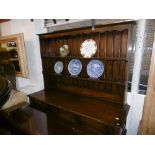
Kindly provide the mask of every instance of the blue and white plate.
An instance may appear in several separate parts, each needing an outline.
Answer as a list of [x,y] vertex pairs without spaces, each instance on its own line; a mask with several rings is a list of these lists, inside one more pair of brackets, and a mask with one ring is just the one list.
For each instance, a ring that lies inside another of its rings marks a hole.
[[87,73],[91,78],[95,78],[96,79],[100,77],[103,73],[104,71],[104,67],[103,63],[99,60],[92,60],[88,63],[87,68]]
[[54,69],[55,73],[60,74],[63,70],[63,63],[61,61],[57,61],[54,66]]
[[82,65],[80,61],[81,60],[76,59],[72,59],[69,63],[68,68],[69,73],[74,76],[77,76],[79,73],[80,75],[80,73],[82,69]]

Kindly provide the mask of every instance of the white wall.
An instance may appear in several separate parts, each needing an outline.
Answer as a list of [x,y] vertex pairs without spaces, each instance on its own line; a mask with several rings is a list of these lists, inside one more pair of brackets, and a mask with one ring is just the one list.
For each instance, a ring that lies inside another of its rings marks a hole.
[[37,19],[32,22],[28,19],[12,19],[12,20],[1,24],[1,36],[9,35],[19,33],[24,33],[25,46],[26,50],[28,65],[29,76],[28,79],[24,78],[17,77],[16,79],[17,85],[17,89],[18,89],[25,92],[25,93],[29,94],[42,89],[44,88],[43,81],[42,72],[42,68],[40,54],[39,39],[37,35],[35,34],[44,33],[46,32],[46,29],[44,27],[44,20],[37,20]]
[[129,135],[136,135],[138,131],[139,124],[141,120],[142,116],[144,103],[145,95],[144,95],[133,93],[128,92],[127,95],[127,102],[130,106],[130,109],[128,114],[126,126],[128,136]]

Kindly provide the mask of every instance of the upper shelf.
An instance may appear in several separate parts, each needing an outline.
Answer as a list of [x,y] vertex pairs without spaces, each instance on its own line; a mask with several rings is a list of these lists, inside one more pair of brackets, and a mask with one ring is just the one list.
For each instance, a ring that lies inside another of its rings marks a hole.
[[101,57],[97,57],[85,58],[81,56],[68,56],[64,57],[58,56],[42,55],[41,56],[42,58],[57,59],[61,60],[70,59],[80,59],[85,60],[98,59],[106,61],[123,61],[127,62],[129,61],[125,58],[118,58],[116,57],[112,58],[108,57],[108,58]]

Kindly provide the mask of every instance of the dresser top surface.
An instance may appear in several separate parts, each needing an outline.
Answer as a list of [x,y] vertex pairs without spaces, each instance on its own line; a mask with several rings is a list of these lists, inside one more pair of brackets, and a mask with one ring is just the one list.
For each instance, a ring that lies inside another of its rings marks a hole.
[[116,125],[116,118],[119,118],[120,120],[120,124],[122,124],[123,125],[126,118],[127,112],[128,114],[129,106],[126,104],[121,107],[114,103],[110,103],[92,98],[88,97],[85,97],[56,90],[47,90],[45,91],[43,90],[30,95],[30,98],[32,98],[38,101],[41,101],[38,103],[42,105],[43,106],[47,106],[49,109],[51,105],[52,106],[68,111],[75,113],[79,115],[93,119],[94,119],[97,121],[106,123],[112,125]]

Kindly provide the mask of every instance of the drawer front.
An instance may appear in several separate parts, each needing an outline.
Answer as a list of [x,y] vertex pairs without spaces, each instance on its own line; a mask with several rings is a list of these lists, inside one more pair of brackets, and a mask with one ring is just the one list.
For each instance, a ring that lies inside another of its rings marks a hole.
[[92,135],[101,134],[96,131],[88,128],[87,127],[76,124],[73,123],[65,120],[59,117],[54,116],[50,114],[48,114],[47,117],[48,126],[48,130],[49,134],[65,135]]
[[120,130],[119,132],[120,128],[119,127],[115,127],[110,125],[108,125],[104,123],[89,117],[78,114],[71,112],[63,110],[60,110],[59,112],[59,116],[65,120],[69,121],[79,126],[84,127],[85,127],[94,131],[96,131],[96,133],[101,134],[107,134],[105,135],[114,134],[119,134]]

